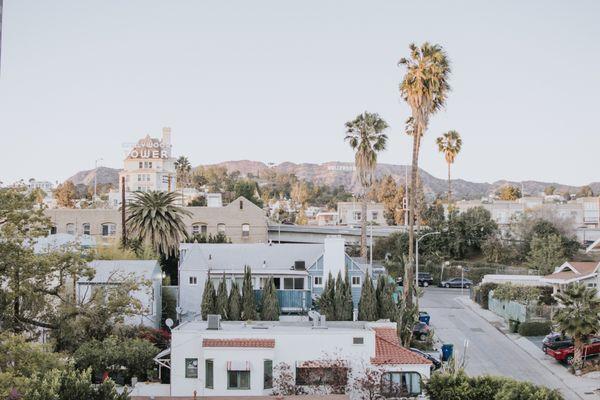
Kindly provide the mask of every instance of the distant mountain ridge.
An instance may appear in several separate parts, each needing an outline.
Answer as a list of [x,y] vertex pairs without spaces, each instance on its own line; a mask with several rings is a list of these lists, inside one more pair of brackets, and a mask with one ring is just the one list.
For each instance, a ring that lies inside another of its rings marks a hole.
[[[299,163],[285,162],[275,165],[269,165],[260,161],[242,160],[237,160],[205,165],[204,167],[214,166],[225,167],[229,172],[238,171],[245,176],[249,174],[256,176],[269,169],[281,174],[294,174],[300,179],[323,185],[342,186],[350,190],[356,187],[354,179],[354,163],[332,161],[319,164],[311,163]],[[494,193],[501,187],[508,184],[523,187],[526,195],[537,195],[550,185],[554,186],[558,193],[566,191],[570,193],[575,193],[582,187],[551,182],[545,182],[530,180],[521,182],[504,180],[500,180],[492,183],[467,181],[462,179],[452,179],[452,188],[454,196],[461,199],[471,199],[483,197]],[[429,197],[445,193],[447,189],[447,180],[438,178],[421,169],[420,174],[425,193]],[[410,166],[406,165],[384,164],[378,164],[376,171],[377,179],[390,174],[397,182],[404,183],[406,176],[410,176]],[[118,176],[120,169],[105,167],[98,167],[98,184],[112,183],[114,187],[118,187]],[[80,171],[68,179],[77,184],[91,184],[94,180],[94,170]],[[595,194],[600,193],[600,182],[595,182],[590,184]]]

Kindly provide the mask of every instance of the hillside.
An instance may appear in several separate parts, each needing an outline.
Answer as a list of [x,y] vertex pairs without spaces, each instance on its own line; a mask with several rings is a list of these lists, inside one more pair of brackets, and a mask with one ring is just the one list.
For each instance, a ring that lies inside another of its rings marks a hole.
[[[237,161],[227,161],[216,164],[206,165],[204,167],[214,166],[225,167],[229,172],[238,171],[243,175],[259,176],[269,168],[279,174],[295,174],[298,178],[318,184],[337,186],[341,185],[352,190],[355,185],[353,178],[353,164],[333,161],[320,164],[286,162],[276,165],[268,165],[260,161],[241,160]],[[453,192],[456,197],[465,199],[482,197],[495,192],[501,187],[508,184],[519,186],[523,185],[525,194],[538,195],[548,186],[552,185],[556,187],[558,192],[568,191],[575,194],[580,187],[553,182],[527,181],[520,182],[501,180],[491,183],[472,182],[461,179],[452,179]],[[444,193],[447,189],[447,181],[433,176],[424,170],[419,170],[425,193],[430,197]],[[405,183],[405,174],[409,174],[410,166],[389,164],[378,164],[376,172],[376,176],[392,175],[398,182]],[[101,166],[98,170],[98,184],[110,183],[118,187],[118,174],[120,170]],[[93,183],[94,175],[94,170],[80,171],[69,179],[76,184],[82,183],[87,184]],[[595,193],[600,193],[600,181],[589,184]]]

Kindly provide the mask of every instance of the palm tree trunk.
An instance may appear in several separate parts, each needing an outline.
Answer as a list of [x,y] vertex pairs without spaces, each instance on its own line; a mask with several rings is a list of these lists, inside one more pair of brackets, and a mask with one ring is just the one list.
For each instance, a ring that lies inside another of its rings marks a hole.
[[574,356],[573,363],[572,365],[575,370],[581,369],[583,365],[583,356],[582,358],[583,350],[583,343],[581,339],[581,338],[576,337],[578,338],[574,338],[575,343],[574,350]]
[[366,265],[367,259],[367,228],[366,230],[367,222],[367,191],[366,187],[362,196],[361,213],[361,230],[360,255]]
[[451,201],[451,166],[450,162],[447,163],[448,167],[448,207],[450,207]]
[[414,231],[416,202],[416,194],[418,167],[418,161],[420,142],[420,137],[418,124],[415,124],[415,130],[413,138],[412,167],[411,165],[411,184],[409,190],[409,255],[405,273],[406,281],[404,284],[404,300],[407,307],[412,307],[413,303],[413,299],[414,263],[414,244],[415,236]]

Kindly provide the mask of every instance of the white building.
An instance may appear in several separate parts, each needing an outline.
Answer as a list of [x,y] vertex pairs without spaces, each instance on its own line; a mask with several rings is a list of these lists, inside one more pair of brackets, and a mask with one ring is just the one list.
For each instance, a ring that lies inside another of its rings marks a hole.
[[130,294],[132,298],[140,302],[142,309],[138,315],[125,316],[125,323],[131,325],[142,325],[154,328],[160,327],[162,305],[161,301],[162,275],[159,263],[154,260],[96,260],[87,264],[96,271],[94,277],[90,280],[82,278],[78,280],[76,292],[78,300],[84,302],[89,299],[97,288],[113,285],[117,285],[129,279],[135,279],[139,284],[138,289]]
[[[569,285],[575,283],[581,283],[590,288],[600,288],[600,262],[565,262],[565,263],[555,269],[555,270],[552,274],[545,276],[540,280],[543,282],[552,285],[555,293],[562,291]],[[600,297],[600,291],[598,295]]]
[[[362,215],[362,202],[337,202],[337,212],[340,225],[358,225],[361,223]],[[385,207],[382,203],[367,202],[367,222],[379,225],[386,226],[387,222],[384,215]]]
[[[272,394],[280,386],[282,378],[287,385],[301,387],[310,394],[327,394],[330,382],[336,374],[347,380],[347,387],[352,388],[353,380],[368,368],[381,373],[382,388],[395,384],[407,391],[406,396],[421,394],[421,382],[430,376],[431,362],[401,346],[398,341],[395,322],[328,322],[318,328],[309,322],[305,323],[264,322],[257,323],[225,322],[211,326],[202,320],[185,323],[173,329],[170,353],[171,382],[170,395],[174,397],[213,396],[263,396]],[[345,392],[350,395],[358,395],[348,388]]]

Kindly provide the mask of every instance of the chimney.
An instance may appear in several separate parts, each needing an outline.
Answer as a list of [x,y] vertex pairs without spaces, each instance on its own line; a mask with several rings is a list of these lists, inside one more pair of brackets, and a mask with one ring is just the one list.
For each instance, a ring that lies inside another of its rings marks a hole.
[[345,277],[345,241],[341,236],[337,235],[338,236],[327,236],[324,240],[323,272],[323,280],[327,281],[330,271],[333,278],[337,277],[338,273],[342,273],[342,277]]
[[162,144],[165,148],[161,149],[167,151],[168,156],[171,157],[171,128],[169,127],[163,127],[162,132]]

